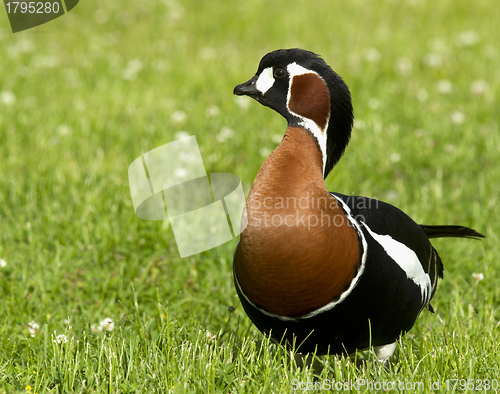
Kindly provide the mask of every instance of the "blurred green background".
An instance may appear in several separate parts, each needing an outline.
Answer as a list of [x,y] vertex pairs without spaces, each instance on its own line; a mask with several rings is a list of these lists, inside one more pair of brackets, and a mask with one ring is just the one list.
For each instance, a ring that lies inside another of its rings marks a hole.
[[[498,92],[500,77],[500,9],[497,0],[419,0],[289,1],[237,0],[104,1],[82,1],[71,12],[47,24],[12,35],[6,12],[0,10],[0,393],[31,390],[132,392],[141,390],[218,392],[289,391],[291,377],[313,378],[315,372],[279,362],[287,354],[269,344],[258,354],[259,335],[241,309],[232,282],[232,255],[236,241],[181,261],[169,223],[145,221],[135,217],[128,187],[127,169],[131,162],[145,152],[185,135],[195,134],[208,172],[228,172],[240,176],[246,192],[266,156],[277,146],[286,127],[284,119],[266,107],[232,95],[233,87],[254,75],[262,55],[277,48],[299,47],[319,53],[345,80],[352,92],[356,121],[352,139],[344,157],[326,181],[330,191],[379,198],[398,206],[420,223],[468,225],[488,236],[486,241],[440,240],[434,242],[445,263],[445,277],[433,303],[437,315],[423,314],[400,353],[398,368],[385,372],[334,358],[324,361],[322,375],[345,379],[380,376],[429,379],[461,377],[493,378],[498,375],[498,322],[500,318],[498,219],[500,137]],[[104,333],[96,326],[107,317],[114,321],[114,330]],[[67,335],[67,344],[55,343],[56,335]],[[28,324],[33,320],[39,327],[33,337]]]

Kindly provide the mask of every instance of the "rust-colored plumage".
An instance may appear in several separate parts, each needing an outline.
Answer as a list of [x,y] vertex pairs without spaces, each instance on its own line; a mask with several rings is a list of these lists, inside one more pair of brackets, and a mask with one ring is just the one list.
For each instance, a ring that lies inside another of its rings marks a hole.
[[324,130],[327,125],[330,112],[330,96],[325,82],[314,72],[305,74],[294,76],[291,85],[291,89],[290,100],[288,105],[290,110],[299,115],[312,120],[318,125],[320,129]]
[[247,227],[241,235],[240,243],[235,255],[235,270],[243,291],[257,305],[274,314],[288,316],[299,316],[318,308],[338,297],[348,286],[355,274],[360,258],[357,233],[349,224],[344,212],[337,202],[328,192],[323,181],[321,154],[316,143],[304,129],[289,127],[280,146],[266,160],[259,171],[251,189],[247,202]]

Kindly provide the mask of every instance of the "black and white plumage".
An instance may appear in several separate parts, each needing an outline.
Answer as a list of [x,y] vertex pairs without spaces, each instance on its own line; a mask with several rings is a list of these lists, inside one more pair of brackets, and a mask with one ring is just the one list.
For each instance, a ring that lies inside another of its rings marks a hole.
[[443,267],[440,257],[429,241],[433,237],[454,237],[479,238],[483,236],[471,229],[459,226],[420,226],[398,208],[377,200],[328,192],[323,181],[342,155],[350,139],[353,117],[350,93],[345,83],[319,56],[299,48],[270,52],[261,61],[256,75],[247,82],[236,87],[235,94],[246,95],[275,110],[287,119],[288,127],[281,144],[266,160],[257,175],[249,195],[244,219],[248,224],[242,234],[234,258],[234,277],[237,291],[246,313],[260,330],[271,335],[275,341],[295,348],[302,353],[332,354],[349,353],[375,345],[381,361],[389,360],[395,348],[395,341],[412,327],[423,308],[432,311],[430,302],[436,291],[437,282],[443,275]]

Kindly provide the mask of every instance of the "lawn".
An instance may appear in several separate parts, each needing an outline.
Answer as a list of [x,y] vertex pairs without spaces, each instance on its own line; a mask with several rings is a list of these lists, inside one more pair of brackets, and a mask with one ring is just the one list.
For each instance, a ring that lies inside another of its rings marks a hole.
[[[0,393],[133,392],[263,393],[314,392],[333,387],[348,392],[422,392],[434,389],[444,392],[500,391],[500,268],[499,257],[500,139],[499,121],[500,47],[500,8],[497,0],[410,0],[299,1],[229,0],[168,0],[147,2],[109,0],[105,2],[83,1],[66,15],[36,28],[12,34],[6,12],[0,13]],[[234,97],[231,90],[254,75],[261,57],[272,49],[299,47],[317,52],[343,77],[351,89],[356,119],[352,139],[345,155],[326,182],[330,191],[378,198],[394,204],[421,223],[467,225],[488,236],[482,241],[447,239],[433,241],[445,264],[445,276],[432,303],[436,314],[423,312],[414,328],[400,341],[389,369],[380,368],[369,351],[351,358],[330,356],[317,359],[312,366],[299,367],[290,353],[272,344],[254,328],[237,299],[232,277],[232,256],[237,240],[181,260],[169,222],[143,220],[135,216],[128,184],[127,167],[141,154],[185,135],[196,135],[207,172],[225,172],[239,175],[246,193],[265,157],[277,146],[287,125],[278,114],[251,101]]]

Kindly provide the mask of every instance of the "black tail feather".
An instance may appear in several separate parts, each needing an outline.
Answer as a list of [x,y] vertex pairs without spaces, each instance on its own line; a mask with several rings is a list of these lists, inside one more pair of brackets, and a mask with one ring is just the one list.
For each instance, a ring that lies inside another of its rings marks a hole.
[[419,225],[423,230],[429,239],[430,238],[450,237],[467,238],[476,239],[485,238],[485,236],[481,234],[470,228],[462,226],[456,225]]

